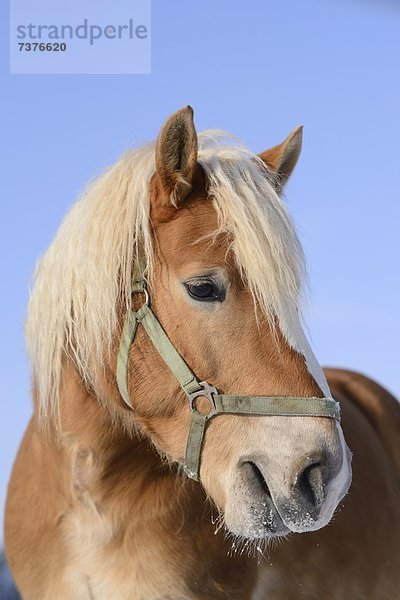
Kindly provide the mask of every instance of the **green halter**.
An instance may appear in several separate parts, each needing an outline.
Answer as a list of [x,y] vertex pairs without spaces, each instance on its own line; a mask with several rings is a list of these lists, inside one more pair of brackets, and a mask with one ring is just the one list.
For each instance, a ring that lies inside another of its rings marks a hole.
[[[215,387],[204,381],[199,381],[180,355],[168,337],[149,305],[149,298],[144,279],[133,284],[132,293],[145,293],[145,303],[136,311],[132,310],[127,313],[123,328],[117,362],[116,379],[121,396],[127,405],[132,409],[128,388],[128,359],[130,347],[134,340],[138,324],[142,324],[152,342],[188,397],[189,408],[191,413],[191,421],[184,462],[184,471],[190,478],[199,481],[201,453],[207,421],[216,415],[226,413],[266,416],[309,416],[334,418],[340,421],[340,406],[333,398],[306,397],[242,396],[220,394]],[[196,400],[200,396],[208,399],[211,409],[206,416],[196,409]]]

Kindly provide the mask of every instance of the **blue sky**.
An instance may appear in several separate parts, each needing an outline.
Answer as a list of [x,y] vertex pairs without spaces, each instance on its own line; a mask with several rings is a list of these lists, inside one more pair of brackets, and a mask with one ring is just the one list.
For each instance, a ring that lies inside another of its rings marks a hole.
[[398,229],[399,225],[400,53],[400,11],[393,2],[358,0],[294,0],[234,2],[228,0],[193,2],[185,0],[152,0],[152,75],[9,76],[8,71],[8,15],[5,1],[1,6],[0,96],[2,185],[1,254],[1,327],[0,510],[12,461],[31,411],[29,372],[24,352],[23,325],[29,280],[37,258],[50,243],[66,210],[87,181],[116,158],[124,149],[154,138],[167,114],[189,103],[194,107],[197,129],[220,127],[238,135],[256,152],[281,141],[297,124],[304,124],[304,150],[295,173],[285,192],[305,250],[310,271],[311,289],[307,318],[315,352],[322,364],[357,369],[377,379],[396,393],[400,393],[400,373],[398,357],[400,288]]

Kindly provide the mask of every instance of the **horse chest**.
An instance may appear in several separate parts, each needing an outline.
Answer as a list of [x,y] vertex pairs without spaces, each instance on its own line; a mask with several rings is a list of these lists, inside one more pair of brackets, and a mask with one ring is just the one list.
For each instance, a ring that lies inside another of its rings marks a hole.
[[80,509],[69,515],[65,525],[68,531],[69,546],[68,552],[71,559],[64,578],[70,589],[69,594],[78,600],[108,600],[113,597],[122,600],[217,600],[237,597],[232,589],[222,589],[200,565],[186,565],[182,557],[174,554],[171,549],[158,543],[159,548],[155,549],[151,540],[152,535],[150,531],[147,540],[133,535],[125,540],[123,532],[116,530],[110,521],[91,505],[84,510]]

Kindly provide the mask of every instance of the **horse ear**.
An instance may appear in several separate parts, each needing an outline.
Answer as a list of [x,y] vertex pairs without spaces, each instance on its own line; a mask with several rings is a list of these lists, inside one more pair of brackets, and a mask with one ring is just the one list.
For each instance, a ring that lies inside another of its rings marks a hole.
[[291,174],[298,160],[302,146],[302,126],[297,126],[282,143],[267,150],[259,154],[259,158],[261,158],[272,171],[276,174],[275,187],[278,193],[280,193]]
[[156,166],[157,176],[161,186],[163,194],[167,204],[171,203],[177,207],[186,197],[190,193],[197,164],[197,136],[193,119],[193,109],[188,106],[171,115],[164,124],[159,135],[156,146]]

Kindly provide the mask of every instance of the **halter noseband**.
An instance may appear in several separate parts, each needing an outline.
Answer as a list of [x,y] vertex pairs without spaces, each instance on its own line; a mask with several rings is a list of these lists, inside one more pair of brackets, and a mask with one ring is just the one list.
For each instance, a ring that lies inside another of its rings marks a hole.
[[[203,441],[207,422],[216,415],[225,413],[266,416],[308,416],[333,418],[340,421],[340,404],[331,398],[308,397],[244,396],[220,394],[215,387],[204,381],[199,381],[173,345],[149,305],[149,295],[145,285],[145,280],[133,283],[132,293],[145,293],[145,303],[137,310],[129,310],[124,322],[117,361],[116,379],[121,396],[127,405],[132,409],[128,388],[128,359],[130,346],[134,341],[138,323],[143,325],[150,339],[171,371],[175,376],[187,396],[191,415],[191,421],[184,461],[184,470],[188,477],[200,482],[200,464]],[[199,396],[207,398],[210,404],[210,412],[204,415],[196,407],[196,400]]]

